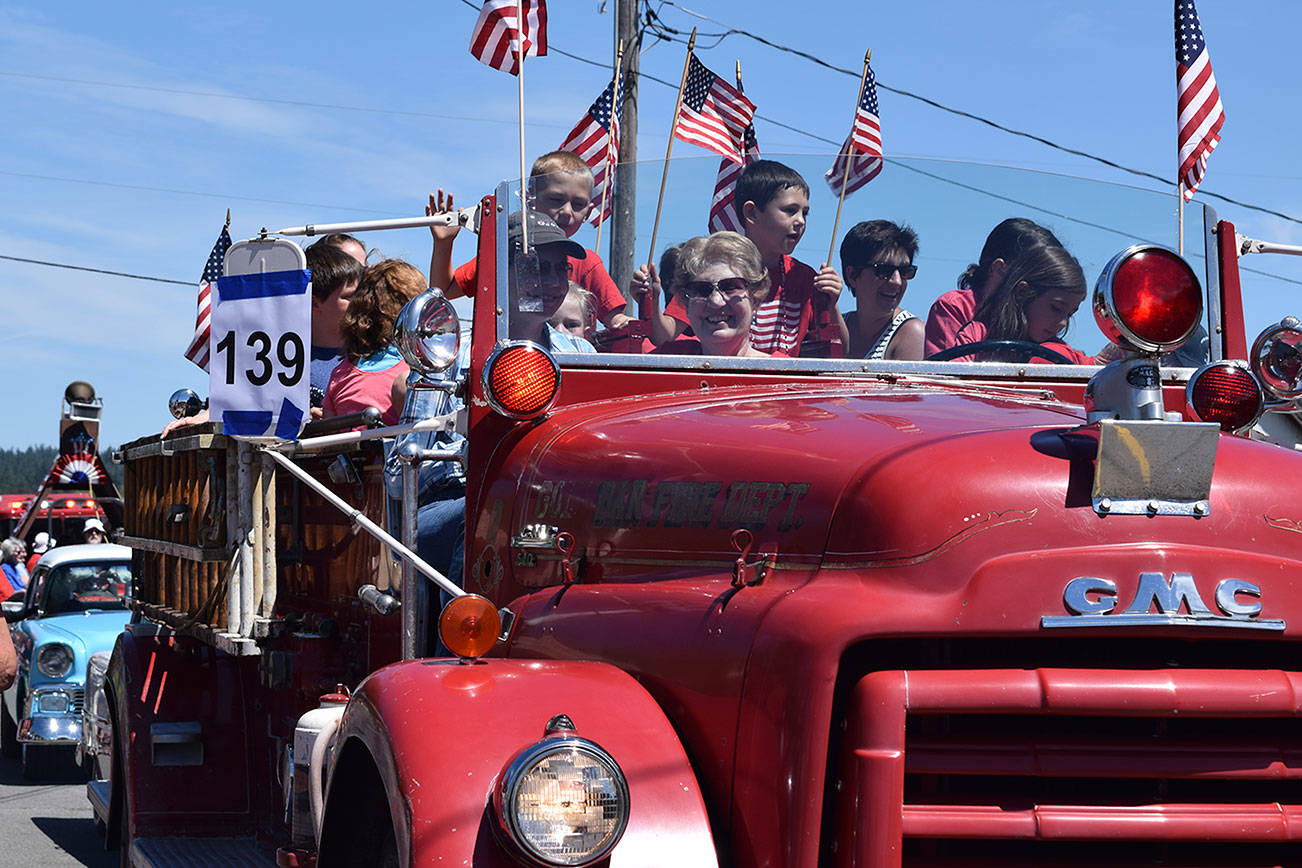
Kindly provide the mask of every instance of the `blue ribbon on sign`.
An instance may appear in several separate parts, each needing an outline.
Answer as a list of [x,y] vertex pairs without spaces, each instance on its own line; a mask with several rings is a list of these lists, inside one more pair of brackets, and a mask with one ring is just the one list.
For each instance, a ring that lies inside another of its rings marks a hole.
[[288,296],[307,293],[310,280],[310,272],[306,270],[291,270],[239,275],[222,276],[218,281],[218,295],[220,300],[228,301],[277,296]]

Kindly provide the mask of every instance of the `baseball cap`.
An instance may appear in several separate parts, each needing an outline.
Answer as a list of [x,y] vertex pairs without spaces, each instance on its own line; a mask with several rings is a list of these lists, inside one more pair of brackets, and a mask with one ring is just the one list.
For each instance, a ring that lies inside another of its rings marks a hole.
[[54,541],[47,532],[38,532],[34,538],[32,549],[33,553],[42,553],[46,551],[53,545]]
[[82,533],[84,534],[92,530],[96,530],[102,533],[106,532],[103,523],[97,518],[90,518],[84,523]]
[[[566,254],[579,259],[586,258],[586,248],[570,239],[549,216],[531,209],[523,213],[528,213],[528,243],[532,247],[561,244]],[[512,254],[519,254],[522,235],[521,228],[521,212],[517,211],[510,214],[508,218],[508,237]]]

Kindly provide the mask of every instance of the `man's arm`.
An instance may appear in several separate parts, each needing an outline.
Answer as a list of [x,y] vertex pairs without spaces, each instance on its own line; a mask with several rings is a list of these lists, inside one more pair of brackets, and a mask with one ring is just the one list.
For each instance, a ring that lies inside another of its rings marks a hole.
[[[450,226],[430,226],[433,243],[429,275],[429,285],[443,290],[446,297],[455,298],[468,294],[455,282],[452,265],[452,252],[453,242],[460,230],[460,226],[455,224]],[[441,187],[436,194],[430,194],[428,203],[425,207],[425,215],[430,216],[454,210],[453,198],[451,194],[445,194]]]

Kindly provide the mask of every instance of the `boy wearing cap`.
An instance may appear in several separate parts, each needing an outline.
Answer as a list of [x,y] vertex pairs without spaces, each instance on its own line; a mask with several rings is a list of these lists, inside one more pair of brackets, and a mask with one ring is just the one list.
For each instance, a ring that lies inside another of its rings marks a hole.
[[563,304],[569,288],[571,263],[576,260],[582,261],[588,253],[581,245],[569,239],[556,223],[545,214],[532,210],[525,212],[528,216],[529,257],[522,259],[521,212],[512,213],[508,219],[508,296],[511,338],[535,341],[553,351],[595,353],[595,348],[586,339],[557,329],[548,322]]
[[[590,167],[577,155],[566,151],[554,151],[540,157],[533,163],[529,185],[532,208],[549,218],[567,240],[580,228],[592,209],[593,179]],[[624,313],[627,302],[609,275],[597,253],[574,243],[579,253],[570,254],[570,278],[593,295],[598,319],[609,328],[616,329],[626,325],[631,319]],[[433,242],[429,285],[442,288],[449,299],[472,294],[476,286],[477,264],[473,259],[453,271],[451,267],[452,242],[460,230],[456,227],[431,227]],[[440,190],[437,195],[431,194],[426,209],[427,215],[453,210],[453,199]]]

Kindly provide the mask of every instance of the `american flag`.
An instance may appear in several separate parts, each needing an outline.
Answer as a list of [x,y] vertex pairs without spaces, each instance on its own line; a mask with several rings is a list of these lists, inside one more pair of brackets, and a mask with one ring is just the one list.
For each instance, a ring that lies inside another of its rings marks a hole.
[[1208,157],[1220,140],[1220,132],[1225,116],[1193,0],[1175,0],[1175,52],[1177,65],[1179,181],[1185,201],[1192,198],[1204,174]]
[[858,103],[854,125],[832,166],[825,174],[825,178],[833,193],[840,196],[846,169],[846,159],[850,161],[849,175],[845,183],[845,193],[850,195],[878,175],[883,168],[883,154],[878,101],[874,74],[870,65],[866,65],[866,75]]
[[718,77],[691,55],[675,133],[677,138],[709,149],[738,164],[744,163],[744,132],[753,120],[755,107],[739,90]]
[[[721,160],[708,221],[708,231],[712,233],[720,231],[731,231],[742,233],[743,229],[734,199],[736,182],[744,166],[761,159],[753,123],[749,123],[745,129],[743,135],[743,161],[741,165],[727,158]],[[738,92],[742,90],[740,76],[737,82]]]
[[[594,225],[598,225],[609,216],[613,209],[613,169],[619,146],[619,129],[622,118],[623,96],[623,78],[621,70],[589,108],[586,114],[571,131],[558,149],[571,152],[584,160],[593,171],[594,181],[594,201],[597,205],[589,219]],[[603,195],[609,174],[612,189]]]
[[195,335],[184,356],[207,372],[209,368],[209,345],[211,318],[211,287],[224,274],[224,257],[232,243],[228,228],[224,226],[210,253],[199,283]]
[[[514,75],[519,74],[519,57],[520,29],[517,25],[517,0],[485,0],[484,4],[471,36],[470,51],[475,58],[490,66]],[[544,0],[523,0],[522,7],[524,20],[523,35],[524,54],[528,56],[544,56],[547,52],[547,15]]]

